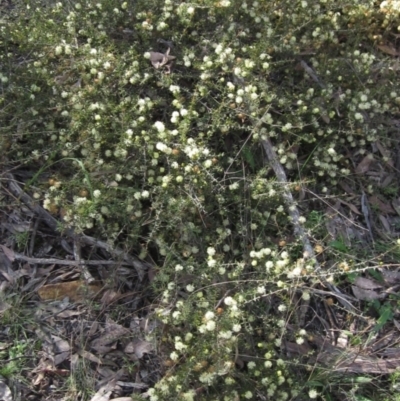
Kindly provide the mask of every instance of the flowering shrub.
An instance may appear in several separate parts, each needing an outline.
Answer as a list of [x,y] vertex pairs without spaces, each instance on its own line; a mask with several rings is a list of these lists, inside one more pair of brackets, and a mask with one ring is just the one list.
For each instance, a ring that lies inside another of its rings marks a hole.
[[[280,161],[293,181],[307,179],[317,191],[333,194],[339,180],[352,174],[353,168],[346,155],[347,149],[357,149],[359,155],[367,154],[374,141],[390,142],[384,115],[399,112],[400,97],[396,72],[375,45],[396,29],[396,2],[383,2],[379,7],[369,1],[279,1],[197,0],[191,3],[169,0],[58,2],[46,7],[32,0],[17,5],[1,27],[2,143],[9,163],[20,163],[38,171],[56,172],[48,182],[36,183],[34,196],[67,227],[106,239],[111,243],[133,248],[144,259],[149,252],[161,268],[152,285],[161,298],[156,310],[160,319],[171,327],[167,343],[169,371],[149,392],[150,400],[173,399],[262,399],[288,400],[303,392],[316,399],[318,392],[298,382],[280,347],[287,337],[301,345],[308,334],[304,330],[290,331],[295,303],[290,289],[315,274],[313,264],[303,260],[301,247],[295,242],[289,245],[284,240],[291,232],[291,223],[282,199],[282,188],[271,173],[259,142],[270,137]],[[170,71],[152,66],[150,50],[166,55],[169,47],[175,59]],[[306,290],[300,294],[306,300],[311,296]]]

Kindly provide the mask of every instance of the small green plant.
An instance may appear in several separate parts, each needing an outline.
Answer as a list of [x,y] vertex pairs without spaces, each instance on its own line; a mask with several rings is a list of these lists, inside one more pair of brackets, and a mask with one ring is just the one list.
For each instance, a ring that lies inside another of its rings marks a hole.
[[17,232],[13,235],[13,238],[16,244],[17,250],[19,251],[23,251],[27,249],[28,244],[30,236],[30,234],[28,230],[27,231]]
[[3,353],[0,361],[2,366],[0,368],[0,375],[1,375],[7,378],[13,377],[17,375],[20,375],[25,366],[26,362],[27,352],[30,348],[28,342],[22,343],[17,342],[13,345],[7,349],[7,352]]

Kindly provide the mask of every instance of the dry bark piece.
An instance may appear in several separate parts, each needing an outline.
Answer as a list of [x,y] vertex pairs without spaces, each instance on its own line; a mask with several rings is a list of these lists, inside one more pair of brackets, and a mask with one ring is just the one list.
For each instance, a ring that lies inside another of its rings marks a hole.
[[385,298],[387,295],[384,291],[384,287],[375,281],[367,278],[361,277],[357,277],[354,282],[352,286],[353,294],[360,300],[370,301]]
[[84,280],[76,280],[78,281],[64,282],[53,284],[49,284],[44,286],[38,290],[38,294],[42,300],[61,300],[67,297],[71,300],[75,302],[83,302],[85,299],[99,296],[100,293],[103,287],[99,284],[91,284],[87,285]]

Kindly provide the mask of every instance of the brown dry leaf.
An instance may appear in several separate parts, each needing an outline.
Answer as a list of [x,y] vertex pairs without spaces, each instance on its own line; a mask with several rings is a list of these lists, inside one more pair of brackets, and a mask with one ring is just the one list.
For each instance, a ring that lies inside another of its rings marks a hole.
[[149,353],[154,350],[154,349],[153,345],[149,342],[144,340],[136,339],[129,343],[132,345],[133,351],[138,359],[142,358],[145,353]]
[[356,193],[352,187],[344,180],[340,180],[339,184],[342,188],[348,194],[355,195]]
[[51,338],[53,343],[53,351],[55,352],[54,361],[54,365],[57,366],[69,358],[70,354],[70,347],[69,342],[57,336],[51,334]]
[[53,335],[51,335],[52,340],[54,345],[54,350],[57,352],[68,352],[70,351],[70,347],[69,342],[57,336]]
[[119,398],[114,398],[109,401],[132,401],[132,398],[130,397],[117,397]]
[[392,201],[392,205],[395,210],[400,217],[400,198],[399,198],[397,199],[396,199]]
[[101,303],[107,305],[111,304],[112,302],[116,301],[121,297],[121,293],[111,289],[107,289],[109,290],[106,290],[101,298]]
[[108,351],[109,345],[113,343],[123,337],[127,337],[131,334],[130,330],[116,323],[109,319],[107,323],[106,322],[106,327],[103,334],[98,338],[93,341],[91,345],[91,348],[100,352]]
[[83,350],[79,350],[78,353],[80,356],[91,361],[100,365],[101,363],[102,365],[102,360],[93,354],[87,351]]
[[82,310],[80,311],[76,311],[68,309],[61,312],[57,313],[57,317],[61,318],[65,318],[66,319],[71,317],[80,315],[86,312]]
[[107,391],[106,389],[102,388],[91,398],[91,400],[89,401],[109,401],[112,393],[112,391]]
[[0,350],[4,350],[9,348],[10,346],[11,348],[12,343],[8,343],[0,342]]
[[164,326],[164,324],[158,319],[151,315],[149,317],[141,320],[140,324],[140,328],[146,333],[151,333],[157,328]]
[[3,401],[13,401],[13,399],[11,391],[7,385],[6,384],[2,376],[0,376],[0,400]]
[[118,381],[114,378],[115,379],[108,380],[106,384],[102,385],[98,391],[96,393],[91,399],[90,401],[107,401],[110,399],[111,395],[114,390],[116,386],[116,381]]
[[381,214],[380,213],[378,217],[387,233],[391,234],[392,232],[390,225],[387,219]]
[[380,44],[382,45],[377,45],[377,48],[383,52],[384,53],[395,57],[400,55],[400,54],[393,45],[388,45]]
[[375,281],[367,278],[361,277],[357,277],[354,282],[352,286],[353,293],[356,298],[360,300],[364,300],[368,301],[386,298],[387,294],[381,291],[385,288]]
[[375,144],[377,147],[382,156],[387,159],[386,163],[392,167],[394,166],[393,162],[390,158],[390,152],[379,142],[381,141],[377,141]]
[[386,203],[381,200],[378,196],[374,195],[373,195],[368,198],[368,199],[371,205],[379,209],[382,213],[389,214],[394,214],[395,212],[395,210],[391,207],[390,203]]
[[383,269],[380,269],[380,272],[382,276],[386,283],[387,284],[392,286],[400,284],[400,271],[395,271]]
[[12,265],[9,259],[2,253],[0,253],[0,274],[3,275],[6,280],[10,283],[14,283],[15,281],[15,274],[12,268]]
[[395,178],[396,177],[392,174],[389,174],[385,173],[385,179],[384,177],[380,185],[381,188],[385,188],[388,187]]
[[148,278],[150,283],[154,281],[154,279],[158,272],[158,269],[153,266],[151,266],[148,270]]
[[74,354],[70,356],[72,357],[71,358],[70,363],[71,371],[74,371],[78,368],[79,364],[79,356],[78,354]]
[[13,250],[5,246],[0,244],[0,247],[3,251],[5,255],[11,262],[14,262],[15,260],[15,254]]
[[37,291],[39,295],[42,300],[61,300],[66,297],[75,302],[82,302],[86,299],[96,297],[102,289],[102,286],[98,284],[91,284],[87,285],[84,281],[80,280],[75,281],[65,282],[54,284],[45,285]]
[[355,170],[356,174],[365,174],[369,169],[371,165],[371,164],[374,160],[374,158],[372,154],[368,154],[368,155],[363,158],[363,159],[358,165]]
[[0,300],[0,315],[6,311],[11,308],[11,305],[3,300]]
[[362,213],[358,210],[356,206],[353,205],[353,204],[340,199],[340,202],[345,205],[349,207],[355,214],[362,215]]

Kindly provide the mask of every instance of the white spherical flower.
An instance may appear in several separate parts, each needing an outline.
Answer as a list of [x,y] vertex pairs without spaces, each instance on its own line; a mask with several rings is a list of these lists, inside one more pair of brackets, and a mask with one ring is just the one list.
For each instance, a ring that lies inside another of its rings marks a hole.
[[149,191],[146,190],[142,192],[141,196],[144,198],[148,198],[150,194]]
[[241,325],[239,324],[235,324],[232,326],[232,330],[235,332],[240,332],[241,328]]
[[159,131],[157,132],[163,132],[165,131],[165,127],[163,123],[159,121],[158,121],[154,123],[154,127]]
[[264,286],[259,286],[257,289],[257,293],[261,294],[265,294],[266,292],[266,290]]
[[175,351],[170,354],[170,359],[174,361],[176,361],[179,357],[178,353],[176,353]]
[[194,7],[190,6],[189,8],[188,6],[187,13],[189,14],[193,14],[195,10]]
[[282,304],[278,306],[278,310],[281,312],[283,312],[287,310],[287,309],[286,305]]
[[218,335],[219,338],[228,339],[230,339],[232,336],[232,332],[228,330],[229,331],[220,331]]
[[183,350],[188,347],[186,346],[188,345],[186,345],[180,341],[177,341],[175,344],[175,349],[179,351]]
[[212,160],[206,160],[203,164],[205,168],[209,168],[211,167],[213,163],[212,164]]
[[93,192],[93,196],[96,198],[99,198],[101,195],[101,191],[97,189],[98,190],[94,190]]
[[246,399],[250,399],[254,396],[253,395],[251,391],[247,391],[244,395],[244,396]]
[[206,312],[205,317],[204,315],[205,320],[211,320],[215,317],[215,313],[211,311],[207,311],[209,312]]
[[212,247],[208,247],[207,250],[207,254],[210,256],[214,256],[216,252],[215,250],[216,249]]
[[251,369],[253,369],[257,366],[255,362],[251,361],[247,364],[247,369],[253,370]]
[[174,93],[179,93],[180,91],[180,87],[176,85],[170,85],[169,89],[172,93],[176,94]]
[[211,320],[206,323],[206,329],[209,331],[214,331],[216,327],[216,325],[215,321]]
[[302,267],[300,266],[296,266],[292,271],[291,273],[290,271],[291,278],[300,276],[302,272]]
[[178,272],[183,270],[183,266],[179,264],[175,266],[175,271],[177,271]]
[[207,266],[211,268],[216,266],[216,260],[214,259],[209,259],[211,260],[208,260],[207,264],[209,265]]
[[164,152],[166,151],[167,147],[167,145],[163,144],[165,143],[159,142],[156,145],[156,149],[161,151]]
[[193,292],[195,288],[192,284],[190,284],[186,286],[186,290],[189,292]]
[[266,361],[265,360],[264,365],[266,368],[271,368],[272,366],[272,362],[270,361]]
[[318,394],[318,393],[315,389],[311,389],[308,394],[311,399],[313,399],[317,398]]

